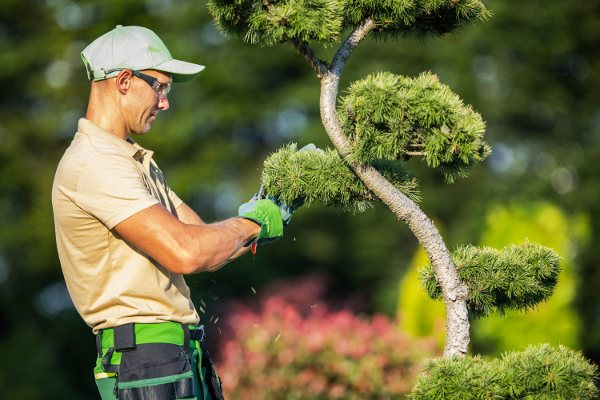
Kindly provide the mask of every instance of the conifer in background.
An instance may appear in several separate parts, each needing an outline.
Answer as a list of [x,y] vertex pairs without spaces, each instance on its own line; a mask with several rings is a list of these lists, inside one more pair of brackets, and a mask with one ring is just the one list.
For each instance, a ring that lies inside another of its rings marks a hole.
[[[441,171],[449,183],[467,176],[469,170],[491,152],[483,137],[485,125],[481,116],[430,73],[426,72],[417,77],[406,77],[383,72],[353,83],[339,100],[338,95],[340,76],[351,53],[367,35],[389,39],[412,35],[434,38],[474,22],[485,20],[491,15],[480,0],[209,0],[208,6],[213,18],[224,33],[258,46],[292,45],[315,72],[321,86],[320,107],[323,125],[336,149],[319,152],[298,152],[295,146],[286,146],[265,161],[263,184],[268,194],[290,204],[319,201],[361,211],[370,201],[382,201],[402,221],[406,223],[425,250],[432,265],[424,273],[425,286],[432,297],[443,299],[446,309],[445,360],[433,361],[413,391],[413,399],[524,398],[594,398],[596,369],[576,352],[565,348],[533,347],[521,353],[507,354],[500,360],[483,360],[466,357],[469,341],[469,316],[482,316],[511,309],[528,310],[551,295],[559,274],[559,260],[553,250],[534,243],[507,246],[501,249],[481,248],[465,245],[451,255],[432,220],[419,208],[415,180],[406,169],[406,161],[416,158]],[[315,43],[339,47],[331,61],[322,60],[313,50]]]

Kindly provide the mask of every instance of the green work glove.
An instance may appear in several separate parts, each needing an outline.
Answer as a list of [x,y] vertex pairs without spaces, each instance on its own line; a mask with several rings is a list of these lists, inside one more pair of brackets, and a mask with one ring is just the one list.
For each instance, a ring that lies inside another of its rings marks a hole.
[[262,199],[258,200],[252,200],[241,205],[238,210],[238,214],[239,216],[253,221],[260,225],[261,229],[256,241],[258,244],[269,243],[278,240],[283,236],[283,221],[280,209],[272,200],[266,199]]
[[280,201],[275,197],[270,196],[266,196],[266,198],[273,201],[279,208],[282,218],[284,226],[287,226],[291,220],[294,213],[299,207],[303,205],[304,201],[303,199],[298,199],[292,204],[287,204]]

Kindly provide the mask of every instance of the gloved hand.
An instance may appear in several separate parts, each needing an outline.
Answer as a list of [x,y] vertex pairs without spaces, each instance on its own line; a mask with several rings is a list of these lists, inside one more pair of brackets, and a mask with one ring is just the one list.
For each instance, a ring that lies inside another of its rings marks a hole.
[[287,204],[280,201],[275,197],[269,195],[265,197],[274,202],[279,208],[282,218],[284,226],[288,225],[294,213],[297,209],[303,205],[304,201],[303,199],[298,199],[292,204]]
[[238,216],[254,221],[261,226],[261,230],[255,241],[260,244],[269,243],[278,240],[283,236],[283,221],[280,209],[271,199],[259,199],[257,200],[252,200],[241,205],[238,210]]

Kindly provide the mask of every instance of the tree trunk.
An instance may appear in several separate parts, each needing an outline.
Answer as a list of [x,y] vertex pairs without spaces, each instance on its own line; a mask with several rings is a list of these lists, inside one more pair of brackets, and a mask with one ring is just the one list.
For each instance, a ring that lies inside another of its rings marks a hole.
[[[425,250],[433,266],[442,289],[446,310],[446,337],[444,356],[465,355],[469,344],[469,322],[466,302],[468,293],[466,285],[460,281],[446,245],[434,224],[418,206],[389,182],[372,166],[349,161],[350,166],[356,174],[375,195],[388,206],[396,216],[407,224]],[[347,160],[351,152],[351,146],[340,125],[336,110],[337,98],[340,76],[346,61],[355,47],[374,26],[373,20],[368,20],[352,32],[339,49],[329,69],[320,74],[321,86],[320,108],[322,121],[329,136],[340,154]]]

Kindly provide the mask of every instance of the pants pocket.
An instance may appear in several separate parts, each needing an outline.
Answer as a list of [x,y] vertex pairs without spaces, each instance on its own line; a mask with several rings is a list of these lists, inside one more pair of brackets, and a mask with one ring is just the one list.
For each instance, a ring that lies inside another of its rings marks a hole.
[[122,353],[118,379],[118,400],[144,400],[148,399],[159,400],[168,400],[188,398],[194,398],[194,390],[193,373],[187,353],[181,346],[158,343],[136,345],[135,349]]

